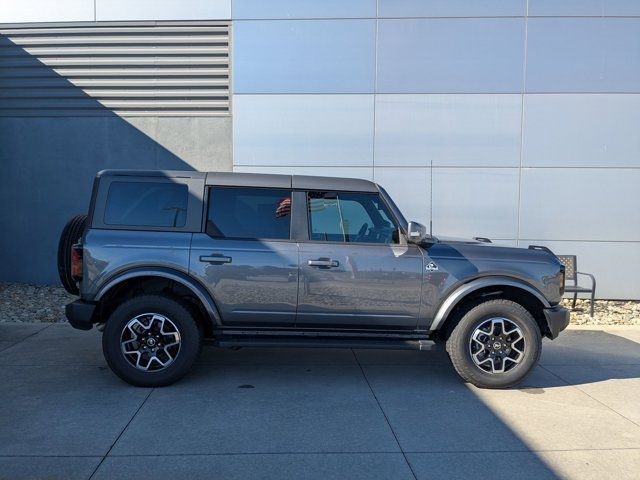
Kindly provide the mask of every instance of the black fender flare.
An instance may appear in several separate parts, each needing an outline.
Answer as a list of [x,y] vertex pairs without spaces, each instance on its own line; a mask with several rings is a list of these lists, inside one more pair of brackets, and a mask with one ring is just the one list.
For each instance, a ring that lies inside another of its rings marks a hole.
[[214,300],[204,286],[187,275],[179,271],[168,268],[158,267],[141,267],[128,270],[117,274],[111,277],[102,284],[95,295],[94,300],[98,302],[114,287],[126,280],[138,277],[162,277],[180,283],[191,291],[202,303],[209,316],[209,320],[214,328],[221,325],[221,317]]
[[542,304],[544,308],[552,307],[545,297],[538,289],[523,281],[515,278],[502,276],[491,276],[487,277],[478,278],[462,285],[449,294],[439,307],[429,328],[430,331],[436,331],[444,324],[448,316],[458,303],[464,299],[469,294],[479,289],[493,286],[498,287],[505,286],[518,288],[527,292],[535,296]]

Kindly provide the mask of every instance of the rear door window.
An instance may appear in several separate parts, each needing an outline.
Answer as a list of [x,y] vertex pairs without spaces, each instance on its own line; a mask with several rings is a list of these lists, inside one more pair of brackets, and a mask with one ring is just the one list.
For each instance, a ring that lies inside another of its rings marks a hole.
[[291,208],[291,190],[283,189],[240,187],[213,187],[209,191],[209,203],[206,230],[210,236],[220,238],[257,239],[288,240],[290,236]]
[[180,228],[185,226],[188,197],[188,185],[165,182],[125,182],[113,181],[109,187],[103,222],[107,225],[163,227],[169,227]]

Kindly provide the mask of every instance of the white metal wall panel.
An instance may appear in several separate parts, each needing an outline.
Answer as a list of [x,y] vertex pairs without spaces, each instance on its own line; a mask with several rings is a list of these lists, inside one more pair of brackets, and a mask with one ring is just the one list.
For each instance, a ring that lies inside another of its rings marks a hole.
[[147,115],[204,116],[229,114],[229,26],[225,23],[203,23],[193,24],[167,23],[159,24],[98,25],[23,27],[0,28],[0,116],[81,115]]
[[376,93],[520,93],[523,87],[525,23],[523,18],[450,18],[422,19],[378,19],[377,42],[377,66]]
[[520,223],[520,238],[549,240],[608,241],[631,241],[640,242],[640,172],[637,168],[616,169],[612,168],[524,168],[522,172]]
[[234,165],[279,166],[372,166],[373,144],[374,104],[373,95],[275,95],[234,95],[233,115],[234,145]]
[[527,41],[526,92],[547,93],[631,93],[640,92],[640,17],[628,18],[532,18],[528,20]]
[[517,239],[518,209],[518,168],[433,168],[433,231],[436,236],[456,236],[470,238],[476,236],[481,236],[493,239]]
[[53,1],[33,0],[0,0],[0,23],[35,22],[60,22],[83,21],[95,21],[94,0],[57,0]]
[[378,0],[378,17],[490,17],[521,16],[525,14],[525,0]]
[[259,19],[308,19],[331,18],[376,18],[376,0],[268,0],[233,0],[233,19],[244,19],[248,20]]
[[593,16],[597,17],[608,16],[640,16],[640,2],[637,0],[528,0],[528,5],[529,15],[536,16]]
[[234,94],[266,94],[373,93],[375,80],[375,54],[376,20],[353,19],[349,20],[288,20],[234,21],[233,76]]
[[524,97],[523,166],[556,167],[640,167],[640,94],[600,94],[526,94]]
[[466,94],[377,94],[375,114],[375,164],[390,166],[402,165],[427,166],[432,162],[434,166],[519,166],[521,131],[521,96],[516,94],[496,95]]
[[231,18],[231,0],[96,0],[96,20],[101,21],[159,20],[214,20]]

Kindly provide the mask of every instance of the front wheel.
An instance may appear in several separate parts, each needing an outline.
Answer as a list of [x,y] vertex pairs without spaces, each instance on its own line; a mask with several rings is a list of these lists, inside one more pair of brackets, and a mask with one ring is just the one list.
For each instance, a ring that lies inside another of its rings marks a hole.
[[178,380],[188,373],[195,362],[202,346],[202,332],[189,307],[179,300],[159,294],[136,296],[124,302],[110,315],[104,330],[102,340],[104,356],[109,366],[121,379],[135,386],[148,387],[166,386]]
[[520,383],[538,363],[542,345],[540,329],[531,314],[520,304],[507,300],[497,299],[483,302],[475,306],[463,316],[450,335],[446,347],[453,365],[457,372],[465,381],[482,388],[507,388]]

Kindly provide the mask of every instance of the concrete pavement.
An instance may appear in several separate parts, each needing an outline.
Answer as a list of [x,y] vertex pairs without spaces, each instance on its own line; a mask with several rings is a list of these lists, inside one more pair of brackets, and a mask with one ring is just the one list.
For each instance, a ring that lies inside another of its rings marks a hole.
[[5,324],[0,324],[0,479],[40,478],[93,479],[153,477],[164,480],[188,473],[189,479],[220,478],[421,478],[640,478],[640,327],[573,327],[554,342],[545,341],[541,364],[520,388],[504,391],[480,390],[460,382],[442,351],[425,352],[372,350],[294,349],[256,349],[224,350],[206,346],[197,369],[180,383],[160,390],[129,387],[112,374],[102,358],[99,332],[77,332],[65,324]]

